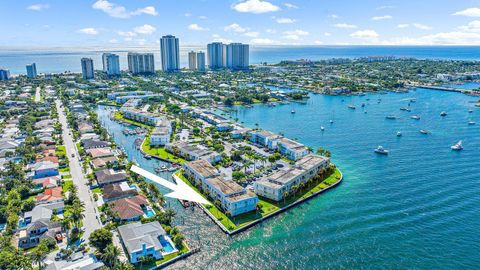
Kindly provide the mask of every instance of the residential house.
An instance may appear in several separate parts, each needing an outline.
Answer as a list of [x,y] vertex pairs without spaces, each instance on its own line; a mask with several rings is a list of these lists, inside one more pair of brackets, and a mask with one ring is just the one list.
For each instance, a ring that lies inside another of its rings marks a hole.
[[59,175],[59,165],[60,164],[49,161],[43,161],[35,163],[32,167],[33,174],[32,179],[42,178],[46,177]]
[[51,238],[55,239],[56,235],[61,232],[61,228],[60,224],[56,222],[52,222],[51,219],[53,212],[52,210],[44,207],[37,206],[31,211],[25,213],[24,221],[27,226],[21,229],[20,229],[16,235],[18,240],[18,244],[19,248],[29,248],[34,247],[38,245],[42,239],[47,238]]
[[77,252],[79,253],[72,254],[68,260],[63,260],[55,261],[51,263],[46,266],[45,270],[97,270],[104,269],[105,266],[103,262],[99,261],[93,254],[84,254],[81,252]]
[[[139,222],[123,225],[118,227],[118,231],[122,242],[126,249],[131,263],[137,263],[141,257],[152,257],[156,260],[162,259],[164,255],[177,251],[174,247],[174,245],[158,221],[143,224]],[[167,252],[165,247],[169,247]]]
[[86,151],[92,158],[92,159],[109,157],[113,157],[114,155],[114,153],[110,147],[105,147],[103,148],[95,148],[86,150]]
[[53,188],[49,188],[45,189],[43,193],[37,195],[36,199],[36,203],[39,204],[45,204],[63,201],[64,198],[62,194],[62,187],[55,187]]
[[99,186],[102,186],[108,184],[125,181],[129,178],[126,172],[122,170],[118,171],[116,171],[112,169],[101,169],[103,170],[95,171],[95,173],[96,179]]
[[126,182],[120,182],[122,183],[117,183],[105,185],[102,192],[103,196],[102,196],[104,201],[107,202],[116,200],[130,197],[138,195],[138,192],[136,188],[131,186]]
[[118,214],[118,219],[122,221],[131,221],[138,220],[145,215],[146,211],[148,211],[150,207],[147,199],[142,195],[137,195],[130,197],[124,198],[109,202],[109,206],[111,207],[112,211]]

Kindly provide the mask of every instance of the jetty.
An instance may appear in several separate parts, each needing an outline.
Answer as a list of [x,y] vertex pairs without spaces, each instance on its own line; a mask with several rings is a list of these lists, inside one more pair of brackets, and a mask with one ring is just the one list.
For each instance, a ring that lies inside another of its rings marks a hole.
[[471,94],[472,92],[472,90],[470,89],[466,89],[449,87],[439,86],[421,85],[410,85],[417,88],[422,88],[426,89],[443,91],[454,92],[458,92],[462,93]]

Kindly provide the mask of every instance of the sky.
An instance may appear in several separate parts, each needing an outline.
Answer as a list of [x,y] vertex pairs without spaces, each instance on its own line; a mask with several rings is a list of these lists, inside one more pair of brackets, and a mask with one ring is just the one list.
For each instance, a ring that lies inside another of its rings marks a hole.
[[181,46],[191,45],[198,46],[214,41],[228,42],[241,42],[253,45],[480,45],[480,0],[276,0],[89,0],[22,0],[18,1],[2,0],[0,7],[0,48],[71,47],[93,47],[97,46],[117,48],[157,45],[160,37],[167,34],[173,34],[179,38]]

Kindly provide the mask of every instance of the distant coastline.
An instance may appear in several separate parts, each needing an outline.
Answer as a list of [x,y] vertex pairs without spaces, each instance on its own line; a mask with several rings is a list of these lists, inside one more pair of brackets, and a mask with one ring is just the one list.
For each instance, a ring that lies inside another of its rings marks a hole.
[[[480,60],[480,46],[366,46],[354,45],[348,46],[344,45],[306,46],[251,46],[250,59],[251,64],[260,64],[265,62],[272,64],[285,60],[295,60],[299,59],[320,60],[332,58],[354,58],[370,56],[385,56],[412,57],[420,59],[459,60]],[[101,53],[106,51],[115,52],[120,55],[121,68],[126,70],[126,52],[131,51],[153,52],[155,54],[156,68],[160,67],[159,46],[149,46],[147,47],[131,47],[127,48],[111,47],[88,47],[84,50],[77,48],[69,49],[61,47],[26,49],[2,48],[0,54],[0,65],[8,67],[12,75],[25,74],[25,65],[33,62],[37,63],[38,73],[58,73],[66,71],[80,72],[80,58],[89,57],[93,59],[97,69],[101,67]],[[204,46],[181,46],[181,67],[187,66],[187,53],[191,50],[204,49]]]

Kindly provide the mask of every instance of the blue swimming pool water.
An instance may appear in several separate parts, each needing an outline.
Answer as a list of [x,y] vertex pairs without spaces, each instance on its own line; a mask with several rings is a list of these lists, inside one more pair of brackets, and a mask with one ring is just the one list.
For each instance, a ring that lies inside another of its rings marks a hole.
[[169,241],[163,238],[159,238],[159,240],[165,252],[165,253],[169,253],[175,250],[174,248]]
[[147,210],[143,211],[145,212],[146,217],[150,218],[151,216],[152,218],[155,214],[153,210]]

